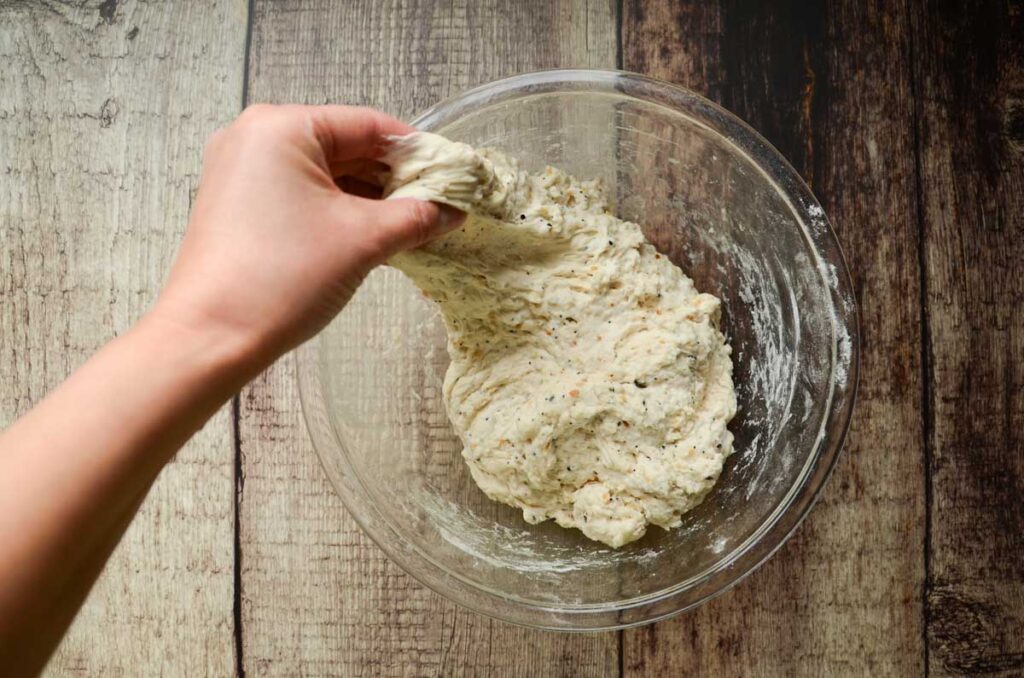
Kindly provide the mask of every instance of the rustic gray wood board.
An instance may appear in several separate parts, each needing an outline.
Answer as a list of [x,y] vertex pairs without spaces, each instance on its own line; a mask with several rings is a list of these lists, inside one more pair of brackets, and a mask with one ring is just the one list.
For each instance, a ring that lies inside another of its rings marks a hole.
[[[0,424],[6,424],[25,411],[105,342],[128,327],[154,299],[184,228],[198,175],[204,138],[235,115],[239,107],[246,14],[244,2],[166,3],[125,1],[120,3],[0,3],[0,384]],[[231,421],[222,410],[163,473],[47,669],[50,675],[229,675],[233,670],[232,600],[233,526]]]
[[[619,638],[613,633],[586,636],[542,633],[505,625],[465,611],[423,588],[387,559],[355,525],[321,472],[301,421],[292,365],[283,361],[242,395],[240,431],[244,483],[240,492],[243,656],[246,672],[282,675],[617,675]],[[401,1],[336,3],[307,1],[256,2],[250,66],[249,101],[370,104],[407,119],[442,98],[498,77],[551,66],[615,67],[615,15],[612,1],[414,3]]]
[[808,180],[837,229],[851,267],[864,320],[860,396],[846,450],[820,504],[786,547],[736,590],[679,619],[624,633],[625,675],[844,675],[868,672],[877,675],[915,675],[923,670],[922,614],[923,556],[923,512],[920,329],[916,300],[919,288],[912,97],[908,45],[909,18],[902,5],[841,2],[827,8],[797,2],[754,4],[626,0],[623,12],[623,67],[674,81],[703,93],[744,118],[776,145]]

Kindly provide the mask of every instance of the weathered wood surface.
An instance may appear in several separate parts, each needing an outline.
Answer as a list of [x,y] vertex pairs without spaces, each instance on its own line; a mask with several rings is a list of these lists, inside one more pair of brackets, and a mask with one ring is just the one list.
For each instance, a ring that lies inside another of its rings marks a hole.
[[838,232],[854,278],[863,322],[860,394],[847,446],[831,482],[813,514],[777,556],[732,592],[677,620],[625,633],[624,664],[626,675],[917,675],[924,670],[922,599],[924,555],[921,348],[913,99],[910,67],[909,18],[901,3],[838,2],[814,7],[810,3],[650,2],[628,0],[623,11],[623,67],[681,83],[718,101],[754,126],[786,156],[811,185]]
[[[466,612],[425,589],[389,561],[348,516],[319,467],[302,422],[291,363],[283,361],[242,394],[240,431],[244,484],[240,496],[241,538],[242,629],[244,666],[249,675],[430,675],[459,676],[618,675],[618,634],[582,635],[551,634],[512,627]],[[468,1],[437,3],[368,0],[346,3],[305,0],[255,3],[249,87],[250,101],[371,104],[405,119],[459,90],[503,76],[541,68],[572,66],[615,67],[615,19],[613,2],[573,1],[516,3]]]
[[499,2],[271,0],[177,3],[117,0],[0,2],[0,384],[0,423],[24,411],[110,336],[128,326],[154,297],[185,223],[204,138],[239,111],[245,87],[250,101],[367,103],[407,118],[443,97],[503,75],[556,66],[625,67],[690,86],[738,113],[775,144],[806,177],[836,226],[855,279],[862,324],[861,389],[847,449],[819,506],[785,549],[737,589],[682,618],[617,635],[570,636],[517,629],[464,612],[420,586],[387,560],[349,518],[319,469],[301,421],[290,361],[277,365],[241,394],[237,421],[242,479],[235,504],[231,417],[220,413],[165,472],[48,670],[52,675],[230,675],[675,675],[1018,675],[1024,672],[1024,445],[1024,389],[1021,245],[1024,205],[1024,12],[1018,2],[933,3],[622,0]]
[[928,399],[926,406],[930,483],[927,598],[928,654],[931,675],[979,674],[1017,676],[1024,674],[1024,329],[1024,69],[1024,9],[1019,2],[975,2],[937,7],[914,1],[913,20],[922,219]]
[[[0,385],[0,423],[6,424],[33,404],[106,341],[129,326],[153,300],[184,228],[205,137],[238,111],[246,14],[244,2],[170,3],[123,1],[73,3],[44,2],[0,3]],[[165,470],[49,666],[51,675],[228,675],[233,669],[233,530],[231,421],[227,411],[219,413]]]

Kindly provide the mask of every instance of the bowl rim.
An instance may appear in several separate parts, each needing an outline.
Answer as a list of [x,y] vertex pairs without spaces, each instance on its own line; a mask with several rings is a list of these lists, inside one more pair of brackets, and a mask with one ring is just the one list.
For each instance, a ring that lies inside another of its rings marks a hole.
[[[412,121],[412,126],[430,131],[464,113],[502,100],[573,91],[601,92],[643,100],[683,114],[725,139],[773,184],[797,218],[817,260],[817,269],[832,298],[832,355],[828,397],[814,445],[793,485],[755,531],[702,572],[664,589],[616,603],[569,604],[528,601],[489,588],[446,568],[423,550],[405,540],[377,510],[349,457],[345,444],[335,434],[329,415],[319,406],[324,400],[318,372],[320,336],[300,347],[294,354],[301,409],[320,463],[348,511],[366,535],[409,575],[441,596],[488,617],[529,627],[566,631],[593,631],[619,629],[650,623],[682,613],[723,594],[749,576],[782,547],[812,510],[836,465],[848,432],[859,383],[859,320],[849,268],[831,224],[806,183],[776,148],[737,116],[689,89],[654,78],[622,70],[554,69],[520,74],[487,83],[446,99],[427,109]],[[332,469],[326,462],[322,449],[340,446],[343,469]],[[325,430],[331,431],[333,440],[321,439]],[[845,381],[836,377],[843,369]]]

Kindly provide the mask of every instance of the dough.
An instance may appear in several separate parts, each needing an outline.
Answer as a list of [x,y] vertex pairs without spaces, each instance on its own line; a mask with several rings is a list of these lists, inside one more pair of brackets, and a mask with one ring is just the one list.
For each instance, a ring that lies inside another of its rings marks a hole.
[[718,327],[719,299],[697,291],[689,277],[647,242],[638,225],[615,218],[599,182],[578,180],[552,167],[537,175],[521,171],[514,160],[495,150],[479,150],[425,132],[394,139],[384,161],[392,168],[384,193],[450,204],[470,213],[464,227],[422,248],[396,256],[390,261],[439,305],[447,328],[450,359],[442,393],[449,417],[464,445],[463,455],[477,484],[490,498],[517,507],[530,524],[550,519],[615,548],[640,538],[650,523],[668,529],[680,524],[680,515],[699,504],[715,483],[733,446],[727,426],[736,409],[730,349]]

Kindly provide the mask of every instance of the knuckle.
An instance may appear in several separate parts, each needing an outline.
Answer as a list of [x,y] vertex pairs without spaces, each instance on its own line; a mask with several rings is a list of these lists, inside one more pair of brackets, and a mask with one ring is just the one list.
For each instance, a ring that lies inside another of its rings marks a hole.
[[238,117],[237,125],[242,131],[257,133],[263,133],[277,129],[287,123],[288,115],[281,107],[265,104],[254,104],[247,107]]
[[415,200],[410,200],[408,208],[408,221],[416,243],[421,244],[425,243],[429,238],[434,220],[433,215],[433,208],[429,203]]

